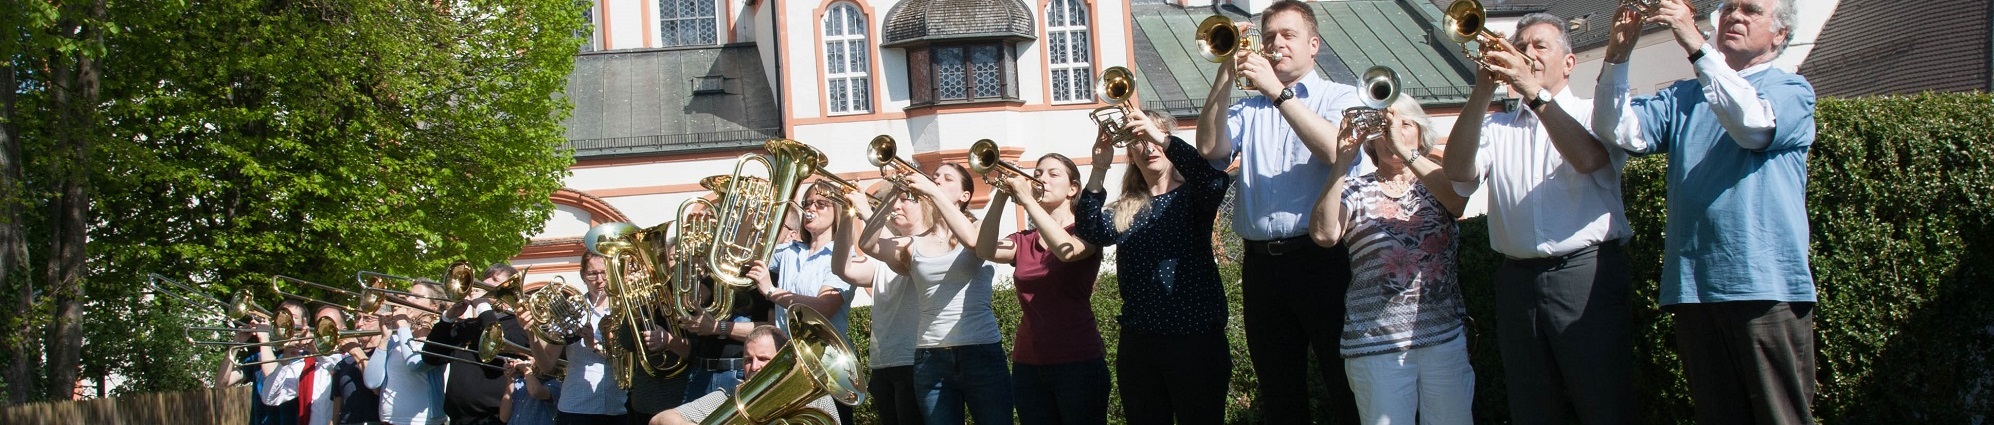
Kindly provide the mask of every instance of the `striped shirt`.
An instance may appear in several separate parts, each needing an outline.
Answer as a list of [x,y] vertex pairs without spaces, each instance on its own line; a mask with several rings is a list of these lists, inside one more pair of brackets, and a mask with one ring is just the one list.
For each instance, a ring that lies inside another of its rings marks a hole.
[[1460,335],[1466,308],[1456,279],[1458,230],[1450,213],[1425,187],[1415,181],[1406,195],[1395,199],[1381,191],[1376,173],[1345,178],[1342,219],[1347,227],[1343,242],[1348,244],[1353,277],[1346,295],[1346,318],[1341,341],[1341,356],[1349,358],[1397,352],[1444,343]]

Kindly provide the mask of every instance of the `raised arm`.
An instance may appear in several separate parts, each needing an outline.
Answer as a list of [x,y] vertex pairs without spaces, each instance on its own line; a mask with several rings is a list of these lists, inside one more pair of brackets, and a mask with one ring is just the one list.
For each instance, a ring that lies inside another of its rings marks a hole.
[[1493,74],[1484,69],[1477,69],[1476,80],[1468,99],[1457,118],[1447,139],[1443,168],[1449,180],[1460,184],[1465,190],[1455,190],[1459,195],[1471,194],[1479,183],[1480,173],[1477,155],[1482,137],[1481,133],[1497,84]]
[[[1346,183],[1345,178],[1357,154],[1340,155],[1341,160],[1332,167],[1328,185],[1324,186],[1323,192],[1319,195],[1317,205],[1313,208],[1309,226],[1309,233],[1312,240],[1320,246],[1327,247],[1335,246],[1351,225],[1343,205]],[[1342,150],[1356,150],[1360,142],[1355,133],[1346,132],[1342,139]]]
[[[1222,63],[1197,120],[1197,127],[1195,138],[1199,154],[1211,162],[1229,162],[1236,148],[1231,139],[1227,121],[1230,115],[1230,98],[1234,60],[1229,58],[1226,62]],[[1088,190],[1095,190],[1099,187],[1090,185]]]
[[[1581,174],[1588,174],[1613,164],[1603,144],[1593,137],[1589,129],[1572,117],[1559,105],[1555,97],[1536,99],[1550,89],[1544,85],[1543,76],[1526,68],[1510,65],[1524,63],[1523,56],[1515,52],[1520,51],[1503,39],[1500,43],[1503,48],[1488,52],[1490,66],[1506,80],[1511,82],[1524,97],[1526,104],[1537,117],[1546,130],[1554,148],[1566,162]],[[1568,53],[1561,58],[1568,68],[1576,63],[1576,57]]]
[[[1079,261],[1094,256],[1098,249],[1093,245],[1068,232],[1063,225],[1037,202],[1020,202],[1030,219],[1036,224],[1040,236],[1054,256],[1063,262]],[[1006,181],[1017,190],[1030,190],[1030,184],[1020,176]],[[1007,246],[1011,245],[1010,240],[1006,239],[1002,242]]]
[[1630,114],[1632,97],[1628,81],[1628,61],[1640,33],[1642,23],[1634,10],[1623,7],[1617,11],[1595,89],[1594,107],[1591,120],[1592,133],[1603,142],[1633,153],[1651,153],[1657,151],[1657,145],[1646,139],[1636,115]]

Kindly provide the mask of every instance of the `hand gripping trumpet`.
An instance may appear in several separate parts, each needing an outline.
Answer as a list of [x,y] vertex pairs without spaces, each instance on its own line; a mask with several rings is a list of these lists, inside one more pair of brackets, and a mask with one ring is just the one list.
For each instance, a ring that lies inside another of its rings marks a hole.
[[1391,120],[1384,113],[1400,95],[1399,80],[1394,70],[1384,66],[1373,66],[1365,71],[1361,78],[1360,102],[1363,106],[1347,108],[1344,112],[1344,120],[1365,143],[1389,136]]
[[[973,143],[969,151],[967,163],[969,168],[974,172],[984,176],[986,182],[997,190],[1007,193],[1011,192],[1010,186],[1003,181],[1004,175],[1014,175],[1030,179],[1033,185],[1033,192],[1032,197],[1036,199],[1036,194],[1044,191],[1044,183],[1031,174],[1023,170],[1017,166],[1001,158],[1001,153],[995,142],[989,139],[982,139]],[[1019,194],[1011,194],[1015,196],[1026,196]]]
[[1129,110],[1133,109],[1131,101],[1136,91],[1135,80],[1131,71],[1127,67],[1116,66],[1106,69],[1094,87],[1095,96],[1108,106],[1097,108],[1090,114],[1090,118],[1105,132],[1111,135],[1115,147],[1124,147],[1136,137],[1124,127],[1128,122]]
[[[1200,22],[1195,36],[1201,56],[1214,63],[1224,63],[1240,51],[1252,52],[1267,58],[1271,61],[1277,61],[1283,57],[1282,53],[1263,51],[1259,43],[1261,36],[1259,29],[1249,25],[1240,25],[1224,15],[1213,15]],[[1253,82],[1238,75],[1236,67],[1231,70],[1236,85],[1240,90],[1249,92],[1257,90]]]
[[[1486,29],[1487,14],[1479,0],[1454,0],[1445,11],[1443,27],[1448,38],[1452,41],[1463,45],[1462,52],[1484,70],[1493,71],[1486,58],[1486,52],[1498,50],[1508,50],[1501,43],[1501,36]],[[1534,58],[1519,55],[1524,60],[1523,66],[1528,69],[1536,69],[1538,64]],[[1472,41],[1478,45],[1478,49],[1469,49],[1466,44]]]

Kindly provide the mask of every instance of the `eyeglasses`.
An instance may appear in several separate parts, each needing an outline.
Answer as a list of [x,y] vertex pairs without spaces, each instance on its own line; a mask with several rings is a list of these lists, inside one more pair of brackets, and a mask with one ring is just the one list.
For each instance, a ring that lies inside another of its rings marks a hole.
[[812,201],[807,201],[801,204],[804,209],[830,209],[834,204],[826,200],[814,200]]

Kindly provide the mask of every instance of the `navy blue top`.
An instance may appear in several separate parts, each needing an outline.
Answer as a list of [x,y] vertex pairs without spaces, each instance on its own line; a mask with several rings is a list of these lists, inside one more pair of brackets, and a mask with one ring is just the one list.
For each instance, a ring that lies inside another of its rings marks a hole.
[[1151,199],[1145,210],[1137,214],[1126,232],[1115,230],[1112,210],[1104,210],[1107,194],[1103,191],[1086,191],[1080,196],[1076,223],[1077,237],[1101,247],[1120,245],[1115,257],[1118,276],[1117,283],[1123,303],[1117,320],[1124,329],[1153,334],[1176,335],[1223,331],[1229,313],[1210,240],[1217,209],[1222,205],[1230,177],[1199,155],[1194,147],[1173,136],[1164,154],[1184,178],[1185,183],[1169,192]]
[[[264,394],[265,382],[264,375],[259,365],[239,366],[241,372],[252,378],[252,400],[250,414],[250,425],[293,425],[298,423],[298,402],[296,398],[276,406],[265,405],[260,395]],[[260,361],[260,353],[249,353],[240,362],[245,363]]]

